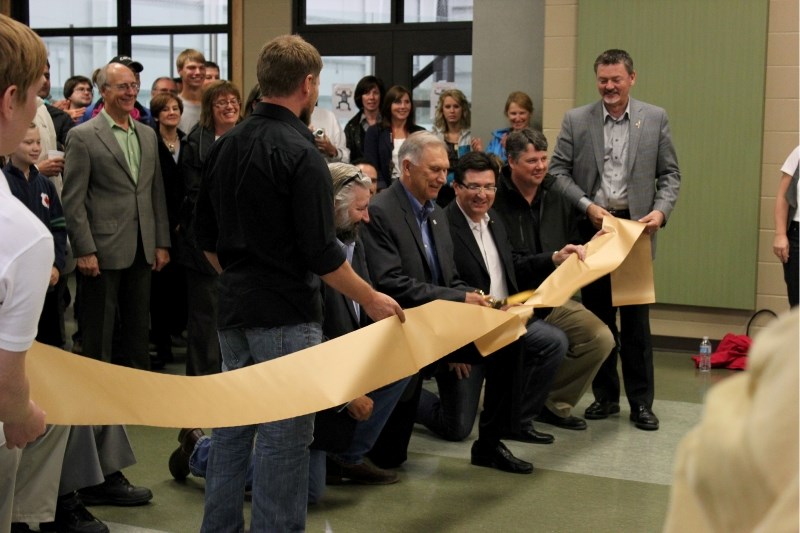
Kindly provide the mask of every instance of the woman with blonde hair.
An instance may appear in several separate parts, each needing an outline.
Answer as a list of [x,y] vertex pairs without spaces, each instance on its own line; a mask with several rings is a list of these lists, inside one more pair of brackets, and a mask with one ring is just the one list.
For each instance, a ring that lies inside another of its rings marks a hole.
[[470,129],[471,121],[470,104],[463,92],[457,89],[444,90],[440,95],[435,113],[433,133],[445,142],[450,164],[450,170],[447,177],[447,185],[441,188],[436,202],[443,207],[449,203],[455,196],[452,186],[455,166],[461,156],[471,151],[483,151],[482,141],[478,138],[472,136]]

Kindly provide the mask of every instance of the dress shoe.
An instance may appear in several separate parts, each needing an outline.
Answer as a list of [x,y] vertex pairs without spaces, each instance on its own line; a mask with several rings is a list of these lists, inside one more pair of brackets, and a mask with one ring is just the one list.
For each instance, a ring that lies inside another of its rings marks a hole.
[[[340,480],[348,480],[353,483],[368,485],[386,485],[399,482],[399,478],[395,472],[379,468],[366,458],[360,464],[348,464],[340,461],[334,457],[330,457],[331,462],[338,466],[334,475],[338,475]],[[330,484],[339,484],[335,482]],[[326,483],[328,481],[326,475]]]
[[516,458],[511,452],[503,443],[498,441],[495,446],[485,449],[479,441],[475,441],[472,446],[471,453],[471,464],[478,466],[493,468],[506,472],[522,474],[531,474],[533,471],[533,464]]
[[108,527],[89,512],[79,498],[73,493],[66,496],[59,497],[57,503],[54,522],[42,523],[39,525],[40,531],[45,532],[72,533],[109,533]]
[[599,401],[595,400],[585,411],[584,415],[586,419],[595,420],[604,419],[608,417],[609,415],[619,413],[620,409],[619,403],[615,402]]
[[633,421],[636,427],[643,430],[653,431],[659,429],[659,420],[649,407],[642,405],[640,405],[630,413],[630,420]]
[[[10,533],[34,533],[27,523],[19,522],[12,522],[11,524]],[[40,530],[43,531],[45,530]]]
[[549,444],[553,443],[555,439],[553,435],[537,431],[531,424],[529,426],[521,428],[519,432],[507,434],[503,436],[504,439],[536,444]]
[[153,496],[152,492],[146,488],[133,486],[122,473],[118,471],[105,477],[105,481],[98,485],[81,489],[77,492],[81,500],[86,505],[106,505],[129,506],[141,505],[150,501]]
[[544,407],[539,415],[534,420],[541,422],[565,429],[572,430],[585,430],[587,427],[585,420],[574,416],[561,417],[552,412],[548,408]]
[[186,479],[190,473],[189,462],[190,457],[198,440],[205,434],[200,428],[185,428],[180,430],[178,438],[180,445],[170,456],[168,464],[169,470],[174,479],[178,481],[182,481]]
[[199,428],[184,428],[179,431],[178,440],[181,448],[187,455],[191,455],[199,439],[206,434]]

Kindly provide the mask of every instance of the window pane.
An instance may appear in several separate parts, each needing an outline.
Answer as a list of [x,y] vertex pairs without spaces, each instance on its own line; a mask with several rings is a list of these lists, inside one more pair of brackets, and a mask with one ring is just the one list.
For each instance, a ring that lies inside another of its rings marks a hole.
[[65,37],[48,37],[43,39],[47,47],[49,56],[51,80],[51,95],[53,100],[63,99],[63,84],[70,77],[74,75],[81,75],[91,78],[92,74],[95,69],[104,65],[117,54],[117,38],[113,36],[99,36],[95,37],[76,37],[72,39]]
[[115,27],[117,23],[117,15],[116,2],[107,0],[71,0],[67,2],[55,2],[51,0],[29,0],[30,18],[30,26],[34,28],[101,27]]
[[410,23],[427,22],[440,22],[473,21],[473,0],[414,0],[404,2],[404,22]]
[[131,0],[131,17],[133,26],[191,25],[212,24],[228,24],[228,0]]
[[391,22],[390,0],[306,0],[306,24],[310,25],[325,24],[363,24],[386,23]]
[[356,84],[363,77],[374,73],[374,56],[323,56],[323,67],[320,77],[320,90],[318,105],[334,112],[343,128],[351,117],[357,113],[358,109],[354,102],[353,96]]
[[140,75],[142,86],[138,100],[146,105],[150,98],[150,89],[155,79],[165,76],[176,77],[178,73],[174,62],[179,53],[188,48],[196,49],[203,53],[207,61],[213,61],[220,66],[220,79],[229,79],[229,70],[227,62],[228,54],[228,42],[226,34],[182,34],[180,35],[145,35],[132,37],[132,58],[142,64],[144,68]]
[[415,107],[415,117],[416,123],[430,130],[433,124],[433,116],[438,99],[438,94],[447,84],[462,91],[471,102],[472,68],[472,55],[440,56],[421,55],[412,57],[413,65],[412,71],[414,76],[424,69],[431,69],[431,74],[418,85],[412,89]]

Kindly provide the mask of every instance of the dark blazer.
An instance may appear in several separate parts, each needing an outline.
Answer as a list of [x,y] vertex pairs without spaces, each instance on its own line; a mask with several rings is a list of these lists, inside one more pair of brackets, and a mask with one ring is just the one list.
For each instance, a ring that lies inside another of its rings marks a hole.
[[[375,124],[367,129],[364,139],[363,154],[365,159],[378,169],[378,189],[381,190],[389,187],[392,183],[392,158],[393,144],[391,134],[391,128],[384,128],[379,124]],[[409,127],[409,135],[415,132],[424,130],[422,126],[413,125]]]
[[211,276],[217,276],[216,272],[206,258],[196,241],[194,219],[194,213],[201,182],[201,176],[204,163],[215,140],[215,134],[197,123],[186,137],[186,144],[182,143],[182,152],[180,160],[184,177],[185,193],[179,214],[179,220],[182,234],[181,249],[177,259],[184,266],[198,272]]
[[[359,319],[356,315],[353,301],[337,291],[331,288],[326,284],[322,284],[324,309],[323,332],[326,339],[332,339],[349,333],[370,324],[372,322],[362,308]],[[370,281],[364,248],[361,238],[357,236],[351,265],[356,274],[369,283]]]
[[[487,266],[465,216],[454,200],[445,209],[455,250],[454,258],[456,267],[463,281],[489,294],[491,281]],[[490,209],[488,213],[490,218],[488,226],[498,251],[505,275],[508,293],[512,295],[518,292],[511,247],[505,227],[494,210]]]
[[399,180],[385,191],[375,196],[369,207],[370,221],[363,226],[361,234],[365,247],[370,276],[376,289],[391,296],[404,308],[411,308],[439,299],[461,302],[465,301],[465,293],[474,290],[460,279],[453,260],[454,251],[446,216],[440,207],[435,206],[429,222],[439,261],[443,285],[434,285],[423,245],[422,236],[404,187]]
[[134,182],[124,155],[105,117],[99,116],[71,129],[67,138],[62,199],[69,236],[75,257],[96,254],[101,269],[125,269],[133,264],[140,237],[147,263],[152,264],[155,260],[155,248],[170,248],[169,226],[164,189],[158,157],[157,138],[152,128],[141,123],[135,123],[141,154],[140,168],[138,180]]

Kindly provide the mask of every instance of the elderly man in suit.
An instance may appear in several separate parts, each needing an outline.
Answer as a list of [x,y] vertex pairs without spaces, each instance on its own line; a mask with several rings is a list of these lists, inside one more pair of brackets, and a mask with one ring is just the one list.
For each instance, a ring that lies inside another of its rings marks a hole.
[[151,270],[160,270],[169,260],[169,231],[164,190],[157,153],[157,140],[153,130],[130,119],[139,89],[133,70],[120,63],[110,63],[100,70],[97,81],[106,106],[95,118],[71,130],[67,138],[63,201],[69,235],[79,271],[85,277],[82,284],[83,354],[110,362],[112,355],[112,337],[118,308],[121,336],[120,351],[136,368],[149,369],[148,338],[148,317]]
[[[445,214],[434,201],[445,182],[449,166],[449,161],[444,143],[430,132],[418,132],[408,136],[399,153],[401,177],[384,192],[377,195],[370,206],[370,219],[362,234],[371,278],[376,287],[392,296],[404,307],[415,307],[437,299],[441,299],[484,306],[488,305],[483,295],[460,279],[453,260],[454,251]],[[471,463],[514,473],[531,474],[533,465],[515,457],[500,440],[501,434],[508,428],[511,408],[511,377],[518,353],[506,351],[487,358],[487,381],[483,412],[480,419],[479,439],[472,446]],[[405,461],[407,448],[415,419],[421,386],[418,374],[410,383],[403,398],[396,408],[370,455],[377,466],[396,466]],[[454,354],[451,363],[480,362],[481,358],[474,346],[470,345]]]
[[[550,173],[556,178],[550,187],[563,195],[586,217],[579,222],[584,240],[601,227],[603,217],[612,216],[644,222],[655,246],[655,234],[666,222],[676,202],[680,185],[680,173],[666,113],[663,109],[631,98],[628,93],[637,80],[631,57],[623,50],[610,49],[602,53],[594,63],[597,87],[601,97],[600,101],[568,111],[565,115],[550,167]],[[618,334],[616,323],[616,308],[611,304],[610,278],[606,276],[582,289],[583,303],[607,324],[618,340],[618,347],[602,365],[593,383],[595,401],[585,411],[587,419],[602,419],[619,412],[620,385],[617,370],[617,351],[621,360],[625,389],[631,409],[630,420],[641,430],[658,430],[659,422],[652,409],[654,394],[654,378],[648,305],[632,305],[619,307],[621,327]]]

